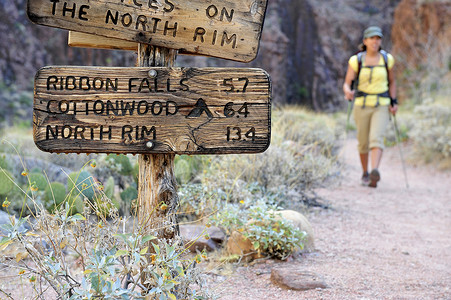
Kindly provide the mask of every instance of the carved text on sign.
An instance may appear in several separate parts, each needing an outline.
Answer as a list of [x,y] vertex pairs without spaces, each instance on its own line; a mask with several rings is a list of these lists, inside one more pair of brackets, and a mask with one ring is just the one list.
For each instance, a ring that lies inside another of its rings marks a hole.
[[[45,67],[37,73],[35,83],[34,120],[34,136],[36,144],[43,150],[53,152],[148,153],[177,153],[196,154],[219,153],[254,153],[263,151],[269,146],[270,130],[270,83],[268,75],[262,69],[182,68],[118,68],[96,67]],[[153,147],[147,146],[149,141]]]
[[213,56],[246,62],[253,60],[257,54],[267,2],[266,0],[254,0],[212,1],[192,0],[188,1],[176,0],[155,1],[83,0],[28,0],[28,16],[34,22],[44,25],[141,43],[146,43],[168,48],[179,49],[185,52]]

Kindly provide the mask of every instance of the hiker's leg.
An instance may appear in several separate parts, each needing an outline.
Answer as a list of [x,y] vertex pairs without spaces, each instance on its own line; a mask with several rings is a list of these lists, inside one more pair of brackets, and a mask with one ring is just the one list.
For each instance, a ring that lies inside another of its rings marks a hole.
[[384,138],[387,128],[389,121],[389,113],[388,106],[381,106],[373,108],[374,112],[372,116],[371,121],[369,137],[369,147],[371,150],[371,156],[370,154],[371,161],[371,165],[372,169],[376,169],[379,167],[384,147]]
[[363,173],[367,172],[368,168],[368,161],[369,143],[369,139],[370,121],[371,119],[369,114],[370,110],[366,108],[362,108],[361,106],[355,105],[354,108],[354,117],[356,124],[357,129],[358,151],[360,156],[360,160],[362,167]]
[[362,167],[363,173],[369,172],[368,171],[368,157],[369,157],[368,153],[360,153],[360,160]]
[[386,130],[389,120],[389,113],[388,106],[380,106],[374,108],[374,112],[371,121],[371,125],[369,142],[369,146],[371,150],[371,164],[372,170],[369,174],[370,180],[369,186],[375,188],[377,187],[377,184],[381,177],[378,169],[380,164],[384,147],[384,138]]
[[375,147],[377,148],[372,148],[370,154],[371,152],[371,168],[374,169],[378,169],[379,167],[382,156],[383,150],[380,148],[379,148]]

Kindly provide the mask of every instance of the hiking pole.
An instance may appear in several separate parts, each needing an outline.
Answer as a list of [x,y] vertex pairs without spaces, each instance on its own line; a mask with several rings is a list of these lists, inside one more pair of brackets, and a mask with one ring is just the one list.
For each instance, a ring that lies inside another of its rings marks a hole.
[[[355,91],[352,99],[345,99],[348,101],[347,110],[347,121],[345,130],[346,136],[347,137],[348,132],[350,125],[350,118],[354,102],[355,98]],[[352,81],[350,87],[352,91],[354,88],[354,87],[358,86],[358,78],[357,81],[355,80]]]
[[400,135],[399,132],[395,115],[393,115],[393,124],[395,132],[397,142],[399,151],[400,153],[401,160],[404,176],[405,178],[406,188],[409,188],[407,177],[407,175],[405,165],[403,154],[401,147]]
[[345,132],[346,130],[346,136],[347,136],[350,125],[350,116],[352,111],[353,101],[348,99],[347,98],[348,103],[347,110],[347,118],[346,127]]

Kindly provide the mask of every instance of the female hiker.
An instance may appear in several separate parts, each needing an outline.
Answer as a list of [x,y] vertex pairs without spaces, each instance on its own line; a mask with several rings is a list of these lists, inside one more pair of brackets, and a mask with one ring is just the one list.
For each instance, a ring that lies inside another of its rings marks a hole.
[[[392,55],[382,50],[381,45],[383,35],[381,29],[376,26],[371,26],[366,29],[363,34],[363,43],[361,51],[349,59],[347,71],[343,88],[345,98],[349,101],[354,101],[354,117],[357,128],[358,150],[363,171],[362,180],[362,184],[372,187],[377,187],[377,184],[381,177],[379,167],[384,147],[384,134],[389,121],[389,112],[395,115],[398,108],[396,96],[396,86],[393,71],[394,59]],[[371,164],[371,173],[368,172],[368,164],[370,158]],[[351,88],[352,81],[356,81],[355,90]]]

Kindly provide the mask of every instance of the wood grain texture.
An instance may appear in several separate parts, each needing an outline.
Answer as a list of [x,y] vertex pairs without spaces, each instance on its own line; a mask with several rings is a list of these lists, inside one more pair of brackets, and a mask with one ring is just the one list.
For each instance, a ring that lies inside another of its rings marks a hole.
[[[138,221],[140,230],[145,235],[156,235],[159,239],[167,242],[171,245],[176,242],[176,237],[180,235],[176,212],[179,205],[179,200],[177,190],[177,184],[174,171],[175,161],[175,154],[169,153],[167,154],[140,154],[138,160],[139,169],[138,180]],[[139,43],[137,64],[141,67],[159,66],[172,67],[175,61],[176,55],[176,51],[171,49],[156,47]],[[148,241],[148,252],[154,252],[153,241]],[[142,284],[149,287],[149,283],[146,284],[146,278],[141,279]]]
[[34,139],[37,146],[43,151],[68,153],[152,153],[207,154],[257,153],[265,151],[269,145],[270,137],[271,86],[268,74],[261,69],[243,68],[175,68],[153,67],[117,68],[101,67],[46,67],[38,71],[35,81],[34,116]]
[[124,40],[96,35],[73,31],[69,31],[68,40],[68,45],[72,47],[92,48],[105,49],[127,50],[132,51],[138,51],[138,42],[132,42]]
[[[139,43],[113,38],[79,32],[73,31],[69,31],[68,38],[68,45],[72,47],[88,48],[103,49],[135,51],[138,51],[138,47]],[[184,55],[201,55],[199,54],[187,52],[183,50],[178,50],[177,54]]]
[[38,24],[135,42],[149,44],[167,48],[176,49],[191,53],[217,57],[245,62],[249,62],[255,58],[258,51],[264,17],[266,12],[267,0],[242,0],[214,1],[192,0],[188,1],[176,0],[153,1],[135,0],[69,0],[65,1],[47,0],[28,0],[27,11],[30,20]]

